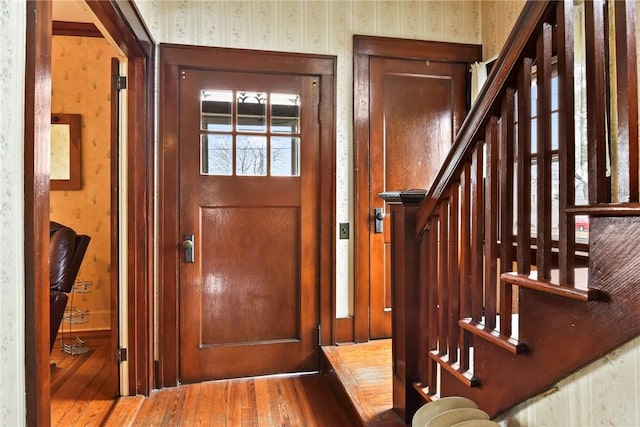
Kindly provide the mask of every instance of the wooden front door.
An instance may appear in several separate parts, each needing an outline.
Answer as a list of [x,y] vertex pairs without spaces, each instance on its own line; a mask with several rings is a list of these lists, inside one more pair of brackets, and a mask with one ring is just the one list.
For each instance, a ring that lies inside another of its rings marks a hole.
[[455,135],[465,116],[467,104],[467,63],[477,50],[477,46],[364,37],[357,36],[354,42],[356,61],[356,80],[364,80],[365,84],[356,81],[355,101],[355,136],[356,168],[359,172],[356,188],[357,197],[356,214],[356,288],[355,333],[356,341],[390,337],[392,312],[390,258],[390,221],[387,215],[382,221],[382,227],[376,227],[376,212],[386,213],[390,210],[379,196],[381,192],[415,188],[428,189],[445,159]]
[[183,240],[179,279],[179,304],[180,380],[184,382],[313,370],[318,370],[319,280],[319,135],[318,112],[319,95],[317,79],[307,76],[182,69],[179,90],[179,226]]

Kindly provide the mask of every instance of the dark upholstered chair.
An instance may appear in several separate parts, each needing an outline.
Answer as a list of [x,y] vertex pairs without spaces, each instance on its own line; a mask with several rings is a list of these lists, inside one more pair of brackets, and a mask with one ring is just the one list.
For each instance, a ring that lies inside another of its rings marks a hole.
[[72,289],[90,240],[88,235],[77,235],[75,231],[70,228],[55,222],[50,222],[49,260],[50,264],[50,350],[52,350],[64,313],[68,299],[68,294]]

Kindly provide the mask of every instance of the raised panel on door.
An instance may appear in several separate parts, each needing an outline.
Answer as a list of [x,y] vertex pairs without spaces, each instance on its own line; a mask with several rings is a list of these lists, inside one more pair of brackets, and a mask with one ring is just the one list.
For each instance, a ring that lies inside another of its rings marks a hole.
[[[371,119],[370,148],[370,182],[369,203],[373,219],[373,208],[381,208],[386,212],[391,211],[379,197],[380,192],[419,188],[428,189],[447,154],[453,140],[455,130],[459,127],[464,114],[466,93],[460,89],[465,87],[465,65],[453,63],[372,57],[370,64],[370,115]],[[390,337],[392,309],[391,292],[391,249],[390,220],[384,218],[382,233],[377,233],[374,226],[370,227],[370,305],[369,334],[372,339]]]

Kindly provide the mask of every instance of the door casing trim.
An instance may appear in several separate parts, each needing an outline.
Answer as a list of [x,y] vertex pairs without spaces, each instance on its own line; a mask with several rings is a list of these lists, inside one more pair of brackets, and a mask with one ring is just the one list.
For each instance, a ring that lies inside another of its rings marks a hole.
[[371,36],[353,35],[353,55],[354,65],[353,72],[354,120],[353,124],[354,190],[354,293],[353,335],[354,342],[365,342],[369,340],[370,276],[369,228],[372,223],[369,203],[370,181],[369,177],[370,103],[370,57],[378,57],[453,62],[469,64],[481,60],[481,45],[402,39]]
[[[27,426],[45,426],[51,424],[50,403],[49,306],[48,287],[41,284],[48,282],[49,192],[48,165],[43,165],[41,159],[48,159],[51,94],[50,82],[52,23],[52,2],[31,0],[27,2],[25,84],[24,192],[25,208],[24,224],[25,308],[25,362],[26,422]],[[129,242],[129,293],[135,297],[129,299],[129,347],[137,349],[129,371],[130,394],[149,394],[152,379],[151,306],[153,291],[152,273],[153,221],[151,198],[153,194],[153,109],[154,89],[153,71],[155,44],[132,0],[118,1],[87,0],[89,6],[127,57],[129,63],[128,132],[129,186],[128,228],[137,232]]]

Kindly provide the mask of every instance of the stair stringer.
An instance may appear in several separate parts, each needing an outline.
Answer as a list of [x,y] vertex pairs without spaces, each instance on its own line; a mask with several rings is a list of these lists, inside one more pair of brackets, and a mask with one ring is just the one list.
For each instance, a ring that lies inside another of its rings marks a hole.
[[480,383],[479,387],[469,388],[443,370],[441,376],[441,396],[462,396],[470,398],[493,417],[546,390],[562,379],[640,334],[640,234],[640,217],[593,217],[591,221],[590,240],[590,287],[600,290],[605,297],[600,301],[582,302],[523,288],[520,289],[520,340],[527,345],[530,351],[520,355],[515,355],[477,337],[473,337],[474,355],[474,372]]

